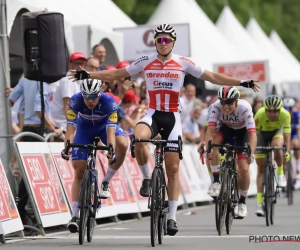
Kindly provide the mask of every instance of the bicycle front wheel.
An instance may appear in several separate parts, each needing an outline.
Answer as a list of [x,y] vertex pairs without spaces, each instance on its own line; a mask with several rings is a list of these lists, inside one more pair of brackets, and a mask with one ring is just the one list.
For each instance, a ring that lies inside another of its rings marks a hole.
[[79,244],[82,245],[84,241],[85,235],[86,230],[87,220],[89,216],[89,204],[91,197],[91,175],[89,170],[86,170],[84,173],[81,190],[80,201],[80,213],[79,232]]
[[291,162],[288,162],[287,164],[288,178],[287,187],[287,191],[288,205],[293,205],[293,181],[292,166]]
[[272,195],[271,186],[272,184],[270,180],[271,176],[270,171],[271,166],[267,165],[264,169],[264,206],[266,222],[266,224],[268,227],[270,223],[271,207],[272,199]]
[[[91,200],[92,204],[91,209],[93,210],[89,210],[89,215],[87,223],[87,241],[89,242],[93,241],[92,240],[94,229],[94,227],[96,223],[95,217],[96,219],[96,214],[98,207],[99,203],[98,196],[98,181],[96,172],[95,171],[93,175],[94,179],[94,182],[92,183],[91,196]],[[93,170],[96,171],[98,170]]]
[[238,203],[237,196],[237,191],[236,191],[238,187],[237,184],[237,177],[231,178],[231,175],[228,175],[228,186],[227,184],[229,194],[228,195],[228,202],[226,218],[225,222],[227,235],[228,234],[230,234],[232,225],[234,218],[234,205]]
[[166,209],[165,206],[165,199],[166,189],[166,185],[164,177],[162,173],[159,173],[162,175],[160,181],[161,179],[161,187],[159,190],[159,211],[160,211],[158,223],[158,240],[159,244],[162,244],[163,238],[165,233],[166,221],[166,214],[164,210]]
[[[271,169],[269,178],[270,177],[269,181],[270,185],[270,189],[269,193],[271,196],[270,213],[270,222],[272,226],[274,223],[274,207],[276,202],[276,198],[275,187],[275,175],[274,166],[272,166],[272,171]],[[276,189],[277,191],[277,186]]]
[[160,179],[160,172],[158,169],[154,169],[152,176],[151,191],[151,196],[150,215],[151,219],[150,220],[151,241],[151,245],[154,247],[156,244],[158,232],[158,221],[160,213],[159,208],[159,199]]

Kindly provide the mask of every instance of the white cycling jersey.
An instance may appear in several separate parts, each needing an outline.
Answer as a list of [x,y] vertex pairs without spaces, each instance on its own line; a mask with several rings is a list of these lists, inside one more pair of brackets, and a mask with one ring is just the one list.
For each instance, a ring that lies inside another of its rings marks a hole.
[[181,106],[179,100],[180,91],[183,85],[185,74],[188,73],[198,78],[204,73],[204,70],[199,67],[189,58],[173,54],[170,60],[163,62],[157,58],[157,54],[153,54],[153,55],[141,57],[130,65],[125,68],[130,75],[135,75],[143,71],[145,72],[145,77],[149,101],[149,108],[152,109],[165,112],[177,112],[181,110]]
[[210,106],[213,107],[210,109],[208,121],[208,126],[216,126],[218,121],[220,121],[227,126],[231,128],[236,130],[238,129],[247,128],[248,133],[256,131],[255,126],[251,105],[246,101],[239,98],[236,111],[232,114],[231,115],[227,115],[223,112],[221,107],[220,100],[218,100]]

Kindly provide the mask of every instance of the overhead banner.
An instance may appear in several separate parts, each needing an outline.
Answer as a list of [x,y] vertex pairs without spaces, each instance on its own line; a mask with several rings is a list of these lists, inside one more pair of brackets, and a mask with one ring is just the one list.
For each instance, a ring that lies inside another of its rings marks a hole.
[[28,191],[32,192],[34,203],[40,216],[43,227],[47,227],[67,224],[71,217],[70,210],[60,180],[47,143],[39,142],[16,142],[19,151],[27,181],[25,181]]
[[3,165],[0,158],[0,222],[2,226],[3,232],[2,234],[8,234],[14,232],[23,230],[23,225],[20,218],[10,187],[7,179]]
[[214,67],[214,72],[220,73],[238,79],[257,79],[262,83],[269,83],[269,78],[268,65],[267,61],[259,61],[255,62],[247,62],[224,64],[215,64]]
[[[136,27],[124,28],[118,28],[113,30],[123,33],[124,39],[124,59],[130,61],[136,61],[139,57],[153,53],[156,53],[156,50],[154,38],[154,26],[144,25],[140,25]],[[191,56],[190,47],[190,39],[189,24],[171,24],[174,26],[177,35],[176,46],[174,46],[173,53],[178,54],[184,56]]]

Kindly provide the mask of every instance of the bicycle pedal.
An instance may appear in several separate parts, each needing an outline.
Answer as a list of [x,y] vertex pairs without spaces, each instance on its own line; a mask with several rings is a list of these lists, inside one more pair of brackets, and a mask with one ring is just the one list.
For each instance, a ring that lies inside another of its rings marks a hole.
[[235,219],[239,219],[240,220],[244,219],[244,217],[236,216],[235,215]]

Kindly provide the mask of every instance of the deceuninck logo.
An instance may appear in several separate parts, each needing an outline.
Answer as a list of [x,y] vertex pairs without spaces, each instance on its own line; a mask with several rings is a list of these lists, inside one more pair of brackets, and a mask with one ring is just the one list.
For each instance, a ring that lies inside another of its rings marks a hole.
[[268,243],[285,242],[293,242],[300,243],[300,235],[253,235],[249,236],[249,243]]

